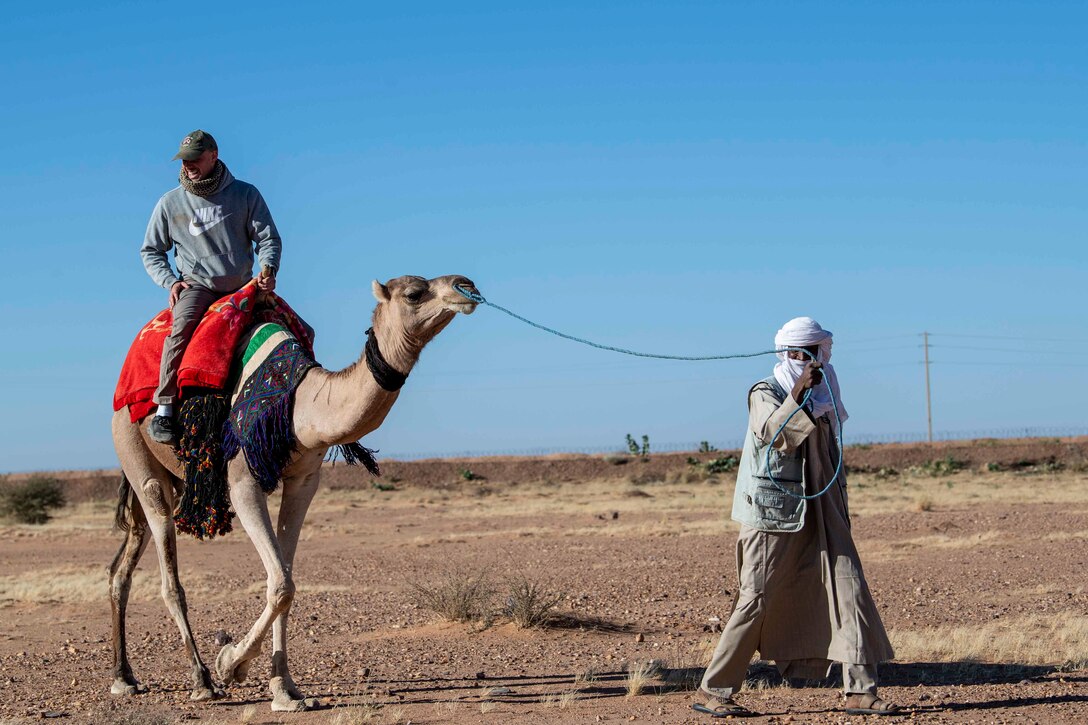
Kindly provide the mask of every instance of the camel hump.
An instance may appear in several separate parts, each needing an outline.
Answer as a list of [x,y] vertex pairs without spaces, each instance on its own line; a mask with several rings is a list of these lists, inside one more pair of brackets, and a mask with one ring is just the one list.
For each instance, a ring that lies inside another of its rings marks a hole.
[[232,395],[232,404],[236,401],[242,386],[269,356],[274,351],[284,342],[296,338],[286,327],[278,323],[263,323],[255,326],[244,335],[237,348],[239,356],[237,364],[239,373],[234,377],[234,383]]

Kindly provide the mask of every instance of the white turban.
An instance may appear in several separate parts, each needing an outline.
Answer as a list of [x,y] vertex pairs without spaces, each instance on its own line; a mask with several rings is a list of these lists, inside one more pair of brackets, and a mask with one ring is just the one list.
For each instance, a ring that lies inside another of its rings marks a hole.
[[[819,345],[816,360],[822,364],[824,382],[812,388],[809,404],[813,417],[818,418],[827,413],[834,417],[829,389],[833,391],[840,421],[846,422],[848,414],[842,402],[836,374],[830,363],[833,338],[832,333],[824,329],[810,317],[798,317],[787,322],[775,335],[775,350]],[[786,352],[779,352],[777,356],[779,360],[774,369],[775,379],[789,395],[810,359],[796,360],[789,358]]]

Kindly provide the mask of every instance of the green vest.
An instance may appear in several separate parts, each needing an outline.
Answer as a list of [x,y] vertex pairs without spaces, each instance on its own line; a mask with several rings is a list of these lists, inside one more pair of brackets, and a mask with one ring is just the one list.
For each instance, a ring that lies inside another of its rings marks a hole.
[[[804,459],[800,448],[790,453],[782,452],[760,442],[749,426],[740,460],[732,510],[732,519],[757,530],[771,532],[797,532],[803,527],[807,501],[796,497],[805,494]],[[754,385],[749,392],[749,397],[757,389],[768,390],[781,404],[788,394],[772,376]],[[780,488],[790,491],[794,496],[787,495]],[[770,475],[775,476],[773,484]]]

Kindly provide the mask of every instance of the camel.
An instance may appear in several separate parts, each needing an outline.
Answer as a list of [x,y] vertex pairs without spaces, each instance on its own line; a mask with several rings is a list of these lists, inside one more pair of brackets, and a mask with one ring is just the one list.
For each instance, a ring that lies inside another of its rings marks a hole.
[[[371,284],[377,303],[371,321],[380,356],[390,367],[372,373],[365,351],[357,362],[336,373],[317,367],[309,371],[296,390],[292,422],[298,449],[279,482],[282,499],[277,523],[271,522],[266,496],[251,474],[241,453],[228,464],[229,496],[237,518],[255,546],[267,573],[266,605],[254,624],[236,643],[223,646],[215,661],[215,670],[224,687],[244,681],[267,633],[272,632],[271,706],[273,711],[300,711],[312,709],[319,703],[302,695],[291,676],[287,656],[287,622],[295,591],[292,569],[298,540],[310,502],[318,489],[322,463],[330,447],[358,440],[381,425],[399,396],[399,383],[411,371],[425,345],[444,329],[458,313],[472,314],[477,304],[459,293],[454,286],[476,294],[474,283],[462,276],[444,276],[429,280],[414,275]],[[175,525],[172,516],[182,484],[182,469],[171,446],[151,441],[145,425],[131,422],[127,407],[116,412],[112,420],[112,435],[123,473],[117,519],[126,536],[109,569],[115,677],[110,691],[117,695],[133,695],[147,691],[134,677],[126,652],[125,615],[133,572],[150,538],[155,542],[162,580],[161,594],[178,627],[191,664],[192,700],[208,700],[223,697],[198,652],[188,620],[186,598],[178,575]]]

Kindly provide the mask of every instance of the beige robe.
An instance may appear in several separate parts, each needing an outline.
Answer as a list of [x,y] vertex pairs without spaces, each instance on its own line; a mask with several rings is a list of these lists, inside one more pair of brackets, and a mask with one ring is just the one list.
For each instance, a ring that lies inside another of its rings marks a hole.
[[[868,666],[875,679],[875,664],[895,656],[868,587],[850,530],[845,475],[841,473],[838,482],[824,495],[808,503],[802,530],[791,533],[767,533],[743,525],[736,545],[739,588],[734,607],[703,681],[703,690],[727,697],[742,685],[752,654],[758,651],[763,659],[774,661],[784,676],[814,679],[826,677],[833,662]],[[806,412],[797,412],[774,447],[789,450],[802,447],[807,494],[812,495],[825,486],[834,473],[838,453],[830,422],[825,416],[814,422]],[[751,392],[749,427],[763,441],[769,440],[796,405],[790,397],[781,405],[769,392],[758,389]]]

